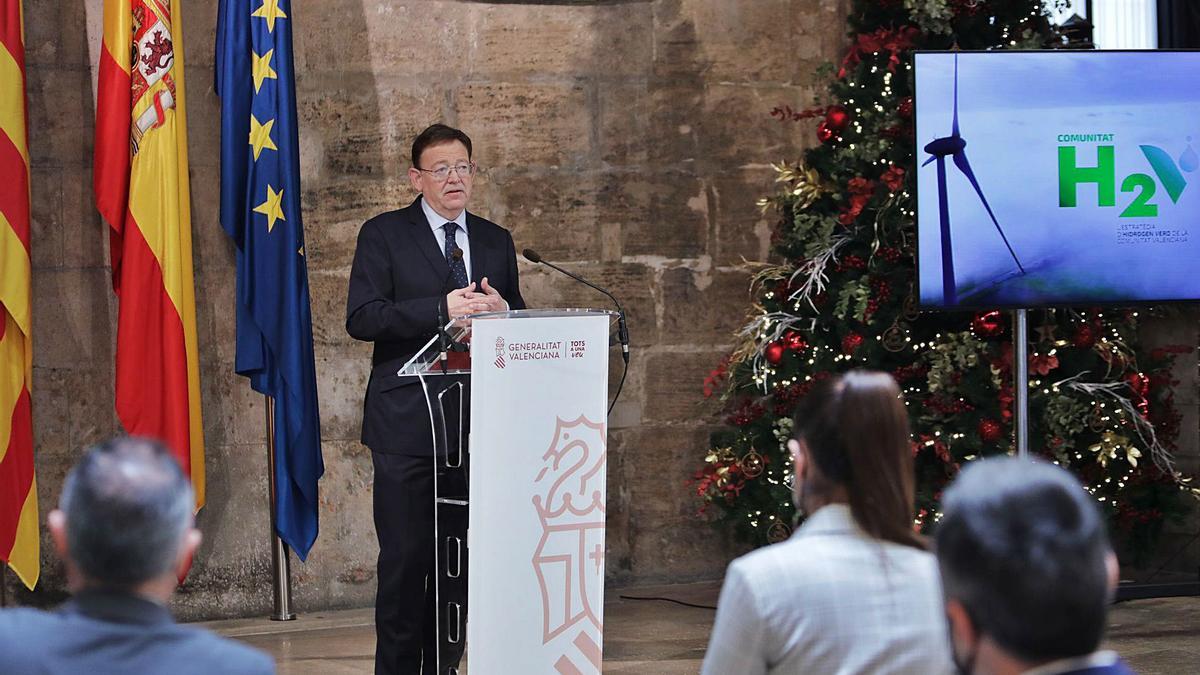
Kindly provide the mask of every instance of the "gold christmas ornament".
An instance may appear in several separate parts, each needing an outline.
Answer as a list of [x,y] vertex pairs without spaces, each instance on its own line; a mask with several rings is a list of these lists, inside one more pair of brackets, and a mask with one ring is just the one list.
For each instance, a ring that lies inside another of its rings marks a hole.
[[763,457],[752,448],[740,461],[740,465],[743,475],[747,478],[754,478],[762,474],[765,467],[765,462]]
[[791,528],[786,524],[777,520],[769,527],[766,536],[768,543],[779,543],[789,538],[792,532]]
[[907,343],[905,337],[905,331],[898,321],[894,321],[892,325],[882,334],[882,345],[888,352],[897,353],[903,350]]

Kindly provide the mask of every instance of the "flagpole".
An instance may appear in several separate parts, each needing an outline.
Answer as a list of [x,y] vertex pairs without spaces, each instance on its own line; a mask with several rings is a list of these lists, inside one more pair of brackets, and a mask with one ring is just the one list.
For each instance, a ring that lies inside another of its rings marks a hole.
[[272,546],[273,608],[271,620],[280,621],[289,621],[297,618],[291,607],[290,550],[278,535],[276,516],[277,495],[275,463],[274,399],[270,396],[265,396],[266,404],[266,433],[268,461],[270,512],[270,526]]

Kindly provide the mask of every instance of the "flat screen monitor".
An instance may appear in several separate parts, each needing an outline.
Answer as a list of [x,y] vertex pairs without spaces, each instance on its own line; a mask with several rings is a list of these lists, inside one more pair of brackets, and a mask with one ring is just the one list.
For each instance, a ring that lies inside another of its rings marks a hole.
[[918,287],[921,307],[928,309],[1116,305],[1200,299],[1200,51],[1065,51],[921,52],[915,54]]

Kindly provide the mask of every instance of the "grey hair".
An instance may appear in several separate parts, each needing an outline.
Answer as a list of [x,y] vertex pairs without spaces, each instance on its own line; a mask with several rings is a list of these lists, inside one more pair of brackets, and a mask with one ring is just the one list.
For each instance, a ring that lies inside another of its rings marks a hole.
[[124,588],[137,585],[172,571],[193,517],[194,495],[191,484],[167,448],[155,440],[131,437],[116,437],[90,448],[67,476],[60,499],[60,508],[65,514],[69,555],[89,580],[100,585]]
[[943,498],[943,516],[934,537],[945,597],[960,601],[979,633],[989,636],[1008,653],[1028,661],[1042,661],[1086,655],[1097,649],[1103,636],[1110,593],[1107,560],[1111,553],[1105,522],[1095,501],[1069,471],[1048,463],[1008,457],[979,460],[967,465]]

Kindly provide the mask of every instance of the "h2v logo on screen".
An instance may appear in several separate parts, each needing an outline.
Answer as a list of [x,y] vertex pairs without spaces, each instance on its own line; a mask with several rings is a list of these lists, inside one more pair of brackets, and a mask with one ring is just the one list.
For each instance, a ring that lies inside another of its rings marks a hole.
[[[1158,216],[1158,203],[1155,199],[1160,183],[1172,203],[1177,203],[1187,184],[1182,171],[1193,172],[1200,166],[1200,159],[1190,146],[1180,157],[1178,164],[1164,149],[1151,145],[1138,145],[1153,174],[1136,172],[1125,176],[1120,183],[1121,193],[1133,193],[1131,200],[1120,214],[1121,218],[1149,218]],[[1098,207],[1115,207],[1117,179],[1115,145],[1095,145],[1095,164],[1080,166],[1079,148],[1074,145],[1059,145],[1058,151],[1059,206],[1069,208],[1077,206],[1078,187],[1083,184],[1096,184]],[[1063,134],[1058,136],[1058,141],[1111,141],[1115,134]]]

